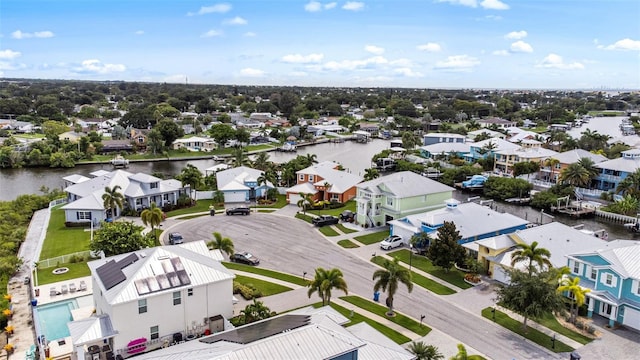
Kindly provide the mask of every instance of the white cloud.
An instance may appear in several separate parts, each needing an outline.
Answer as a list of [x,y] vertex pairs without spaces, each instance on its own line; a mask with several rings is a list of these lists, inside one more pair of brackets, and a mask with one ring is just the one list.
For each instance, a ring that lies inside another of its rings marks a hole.
[[393,66],[405,67],[409,67],[413,66],[413,62],[409,59],[405,58],[402,58],[398,59],[389,61],[389,64]]
[[498,56],[508,56],[509,54],[510,53],[506,50],[495,50],[497,51],[493,51],[492,54]]
[[241,70],[240,73],[242,76],[255,77],[261,77],[265,75],[265,72],[262,70],[251,68],[245,68]]
[[255,37],[257,34],[253,32],[247,32],[242,36],[247,37]]
[[376,65],[381,65],[388,64],[388,60],[381,56],[375,56],[362,60],[350,60],[334,61],[330,61],[322,65],[320,68],[321,69],[333,71],[347,70],[351,71],[353,70],[367,68]]
[[0,59],[14,59],[22,55],[21,54],[21,53],[17,51],[9,50],[11,49],[8,49],[4,50],[0,50]]
[[143,30],[139,30],[134,33],[137,35],[143,35],[145,32]]
[[505,36],[506,39],[510,39],[517,40],[525,38],[528,34],[527,31],[521,30],[523,31],[514,31],[507,34]]
[[88,73],[105,74],[117,72],[122,72],[126,70],[125,65],[121,64],[106,64],[96,59],[91,59],[82,61],[81,66],[74,69],[75,72],[82,73]]
[[311,1],[304,6],[305,11],[310,12],[318,12],[322,10],[322,4],[319,2],[315,1]]
[[328,3],[324,5],[324,9],[327,10],[335,8],[337,5],[337,3],[335,2],[331,2],[329,3]]
[[598,47],[603,48],[607,50],[636,50],[634,51],[640,50],[640,41],[638,40],[634,40],[627,38],[625,38],[605,47],[601,46]]
[[201,7],[198,12],[188,12],[186,16],[203,15],[213,13],[225,13],[231,10],[232,6],[229,4],[224,3],[220,3],[220,4],[213,5],[211,6]]
[[306,55],[296,54],[289,54],[282,57],[281,61],[288,63],[300,63],[304,64],[313,63],[317,63],[321,62],[324,57],[324,54],[315,53]]
[[469,71],[476,65],[480,64],[480,61],[476,58],[466,55],[456,55],[454,56],[450,56],[444,61],[440,61],[436,63],[435,68],[453,71]]
[[419,45],[417,47],[418,50],[430,52],[437,52],[441,51],[441,47],[438,43],[434,43],[430,42],[425,44]]
[[513,43],[512,43],[510,47],[510,51],[515,52],[520,52],[529,53],[533,52],[533,49],[531,45],[521,40],[519,40]]
[[296,71],[289,73],[290,76],[297,77],[304,77],[308,76],[308,73],[301,71]]
[[163,81],[169,83],[185,83],[186,79],[187,81],[187,76],[184,74],[177,74],[173,75],[167,76],[163,78]]
[[210,30],[205,33],[204,33],[200,36],[203,38],[215,37],[223,35],[222,34],[222,32],[215,30]]
[[385,49],[384,48],[373,45],[366,45],[365,47],[365,51],[369,52],[376,55],[380,55],[384,53],[385,51]]
[[438,0],[438,2],[446,2],[455,5],[459,5],[476,8],[478,6],[477,1],[478,0]]
[[245,25],[248,23],[246,19],[245,19],[241,17],[237,16],[231,19],[228,19],[223,22],[226,25]]
[[342,9],[352,11],[358,11],[363,9],[365,4],[363,2],[349,1],[342,6]]
[[551,68],[568,70],[579,69],[584,69],[584,65],[578,62],[569,63],[565,63],[562,57],[556,54],[551,53],[545,57],[539,65],[536,65],[536,67],[547,68]]
[[11,35],[12,38],[16,39],[37,38],[50,38],[54,36],[54,33],[50,31],[42,31],[31,33],[27,33],[23,32],[20,30],[15,30]]
[[498,0],[483,0],[480,4],[484,9],[497,10],[508,10],[509,6],[506,4]]
[[406,77],[423,77],[423,74],[419,72],[414,72],[411,68],[405,67],[401,68],[398,68],[393,70],[394,73],[402,75]]

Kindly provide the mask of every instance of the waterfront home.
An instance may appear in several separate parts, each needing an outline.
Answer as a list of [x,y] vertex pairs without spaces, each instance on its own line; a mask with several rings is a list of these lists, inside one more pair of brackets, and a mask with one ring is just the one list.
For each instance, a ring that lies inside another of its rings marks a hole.
[[444,208],[407,216],[396,220],[389,221],[391,235],[400,235],[407,245],[414,234],[427,233],[431,239],[437,237],[437,229],[444,225],[445,221],[454,223],[461,236],[459,243],[462,244],[498,235],[511,233],[517,230],[526,228],[529,222],[509,213],[500,213],[482,205],[473,202],[461,203],[454,199],[447,199]]
[[293,187],[286,189],[287,202],[290,204],[297,204],[303,197],[299,194],[310,194],[315,202],[324,200],[341,202],[344,203],[356,196],[356,185],[364,179],[361,176],[355,175],[343,170],[338,170],[340,164],[330,161],[324,161],[296,172],[297,183]]
[[[167,345],[172,342],[207,333],[215,333],[229,328],[227,321],[233,314],[233,280],[236,276],[220,263],[222,256],[219,251],[210,251],[203,240],[176,245],[153,247],[89,262],[96,318],[104,318],[113,330],[106,334],[97,331],[85,336],[82,342],[73,342],[79,359],[83,359],[87,348],[93,344],[108,345],[114,354],[122,354],[127,357]],[[74,328],[73,321],[68,327]],[[75,334],[78,339],[81,334]]]
[[500,129],[506,129],[511,127],[515,127],[517,125],[516,123],[502,118],[494,117],[493,118],[489,118],[477,120],[481,127],[485,128],[489,127],[496,126]]
[[605,191],[613,190],[614,191],[622,180],[640,168],[640,149],[632,149],[621,152],[621,157],[601,162],[593,165],[601,171],[595,179],[595,182],[597,189]]
[[627,240],[617,240],[589,248],[583,247],[566,255],[567,265],[571,272],[571,276],[576,276],[580,278],[580,286],[591,291],[586,293],[586,303],[588,307],[588,317],[592,317],[594,313],[609,319],[609,326],[613,327],[618,323],[640,332],[640,242]]
[[524,146],[508,149],[503,149],[494,151],[495,156],[494,161],[494,172],[498,172],[508,174],[513,174],[513,167],[516,163],[525,162],[534,162],[540,164],[541,167],[545,160],[557,154],[557,152],[540,146],[541,143],[535,140],[523,140]]
[[507,128],[508,136],[506,140],[511,142],[520,144],[526,140],[532,140],[536,139],[539,135],[537,133],[521,129],[517,127],[513,127],[508,129]]
[[[553,267],[559,268],[566,265],[566,255],[587,248],[601,246],[607,242],[603,239],[558,222],[552,222],[538,226],[519,230],[468,243],[463,246],[477,254],[477,260],[484,265],[492,279],[504,283],[510,283],[509,277],[505,269],[511,268],[512,255],[517,249],[516,244],[525,244],[530,245],[534,242],[538,243],[537,247],[549,250],[551,254],[550,261]],[[521,263],[515,266],[526,272],[526,264]]]
[[357,185],[356,206],[356,220],[358,224],[369,227],[385,225],[392,220],[402,218],[406,216],[444,207],[444,200],[452,198],[453,188],[431,179],[409,171],[394,173],[361,183]]
[[80,138],[87,136],[87,133],[81,132],[72,131],[68,131],[58,135],[59,140],[67,140],[71,142],[72,143],[76,143],[78,142]]
[[507,135],[501,132],[492,130],[485,128],[467,132],[467,137],[471,142],[475,141],[476,137],[480,135],[487,136],[490,138],[495,138],[506,139]]
[[538,178],[548,182],[557,183],[559,176],[562,172],[565,169],[570,165],[578,162],[583,158],[587,158],[591,160],[596,164],[608,160],[604,155],[597,154],[581,149],[575,149],[555,154],[545,161],[538,174]]
[[145,149],[147,145],[148,139],[148,134],[150,130],[146,129],[136,129],[134,128],[130,130],[129,135],[129,139],[140,149]]
[[[183,187],[180,181],[173,179],[163,180],[153,176],[142,173],[135,174],[122,170],[115,171],[103,173],[90,179],[75,183],[65,188],[67,203],[62,208],[65,212],[65,221],[69,223],[84,223],[88,224],[92,221],[94,225],[108,218],[115,219],[124,210],[116,207],[115,214],[110,214],[111,209],[105,209],[102,196],[105,192],[105,187],[113,188],[118,185],[124,198],[124,208],[129,208],[139,211],[149,207],[154,203],[160,207],[176,205],[180,196],[189,194],[189,185]],[[82,178],[66,176],[65,181],[75,181]]]
[[224,194],[224,203],[245,203],[265,196],[268,190],[275,187],[272,183],[268,181],[259,185],[258,180],[264,172],[259,170],[244,166],[241,166],[215,172],[218,189]]
[[465,135],[450,133],[430,133],[423,135],[423,145],[427,146],[428,145],[440,143],[465,143],[466,139]]
[[471,148],[472,142],[455,142],[451,143],[438,143],[422,146],[418,148],[422,157],[437,160],[435,159],[454,157],[464,158],[468,156]]
[[510,150],[514,150],[520,148],[520,146],[516,144],[510,142],[499,138],[492,138],[477,142],[471,144],[469,154],[464,158],[469,162],[474,162],[479,159],[483,159],[488,157],[492,159],[497,151]]
[[176,150],[183,149],[194,152],[203,151],[207,152],[215,150],[217,148],[217,144],[214,139],[206,137],[195,136],[187,138],[177,139],[172,143],[172,148]]

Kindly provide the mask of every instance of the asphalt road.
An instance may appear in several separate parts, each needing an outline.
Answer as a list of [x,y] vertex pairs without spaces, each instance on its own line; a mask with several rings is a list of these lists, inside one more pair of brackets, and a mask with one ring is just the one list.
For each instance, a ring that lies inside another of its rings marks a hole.
[[[199,240],[212,240],[214,230],[233,240],[236,251],[249,251],[261,260],[261,267],[272,269],[301,276],[306,271],[311,277],[317,267],[340,268],[343,273],[351,294],[356,294],[368,298],[372,298],[373,286],[372,274],[379,267],[353,255],[322,236],[314,226],[294,218],[263,213],[253,213],[249,216],[233,216],[217,215],[213,217],[205,216],[181,222],[166,229],[165,233],[176,231],[183,234],[185,242]],[[419,320],[421,314],[426,314],[425,323],[455,338],[494,359],[567,359],[569,354],[553,354],[499,326],[484,319],[447,300],[447,296],[438,296],[416,285],[410,296],[403,286],[395,296],[394,306],[397,310]],[[343,296],[342,292],[336,292],[333,296]],[[382,294],[381,299],[383,304],[386,295]]]

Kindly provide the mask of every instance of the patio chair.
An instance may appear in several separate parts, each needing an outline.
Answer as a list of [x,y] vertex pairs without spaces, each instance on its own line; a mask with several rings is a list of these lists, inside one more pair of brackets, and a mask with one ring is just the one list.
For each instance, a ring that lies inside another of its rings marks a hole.
[[55,287],[50,287],[50,296],[55,296],[57,295],[57,291]]
[[61,293],[63,294],[67,294],[68,292],[68,286],[65,284],[61,286]]
[[72,293],[76,292],[77,290],[76,286],[74,282],[73,282],[69,284],[69,291]]
[[84,280],[82,280],[79,282],[79,286],[78,291],[85,291],[87,290],[87,286]]

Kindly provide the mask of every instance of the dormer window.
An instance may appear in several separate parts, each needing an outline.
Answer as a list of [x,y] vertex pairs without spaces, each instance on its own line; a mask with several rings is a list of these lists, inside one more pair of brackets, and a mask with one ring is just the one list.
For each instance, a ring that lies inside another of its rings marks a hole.
[[309,178],[309,182],[314,182],[314,175],[309,175],[308,178]]
[[150,183],[150,187],[151,189],[155,189],[158,188],[159,185],[158,182],[152,182],[154,183]]

